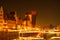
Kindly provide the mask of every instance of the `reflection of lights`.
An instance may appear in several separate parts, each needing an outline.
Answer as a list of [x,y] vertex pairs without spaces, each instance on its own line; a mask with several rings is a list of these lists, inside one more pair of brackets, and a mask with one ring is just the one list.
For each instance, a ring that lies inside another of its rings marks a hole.
[[19,32],[21,30],[8,30],[8,32]]
[[39,33],[41,31],[20,31],[20,33]]
[[53,31],[48,31],[49,33],[54,34],[60,33],[58,30],[51,30]]
[[28,37],[19,37],[19,39],[43,39],[45,38],[40,38]]
[[51,39],[60,38],[60,37],[51,37]]
[[17,39],[12,39],[15,40]]
[[4,30],[2,29],[4,28],[0,27],[0,31]]

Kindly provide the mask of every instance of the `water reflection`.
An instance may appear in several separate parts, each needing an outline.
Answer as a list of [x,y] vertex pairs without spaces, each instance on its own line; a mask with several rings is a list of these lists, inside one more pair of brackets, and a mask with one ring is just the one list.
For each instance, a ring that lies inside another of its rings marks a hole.
[[[16,31],[12,32],[8,32],[0,31],[0,40],[60,40],[60,35],[59,37],[55,34],[43,33],[38,36],[40,37],[35,37],[39,34],[37,32],[35,33],[20,33]],[[43,34],[43,35],[42,36],[42,34]]]

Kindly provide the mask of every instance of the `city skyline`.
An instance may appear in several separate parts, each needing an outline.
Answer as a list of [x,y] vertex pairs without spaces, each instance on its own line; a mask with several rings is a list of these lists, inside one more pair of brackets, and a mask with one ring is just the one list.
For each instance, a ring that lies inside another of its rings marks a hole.
[[29,0],[22,1],[24,0],[17,0],[19,1],[15,0],[6,0],[8,1],[4,0],[1,0],[0,2],[0,6],[3,6],[4,8],[4,12],[7,13],[11,12],[12,11],[17,11],[18,16],[24,18],[25,13],[29,11],[33,10],[37,11],[38,15],[37,16],[37,20],[36,18],[37,22],[36,20],[38,26],[39,25],[50,25],[48,24],[59,25],[60,23],[60,14],[59,9],[60,11],[59,6],[59,1],[57,0],[58,1],[53,0],[49,0],[43,1],[39,0],[41,1],[37,0],[33,0],[27,1]]

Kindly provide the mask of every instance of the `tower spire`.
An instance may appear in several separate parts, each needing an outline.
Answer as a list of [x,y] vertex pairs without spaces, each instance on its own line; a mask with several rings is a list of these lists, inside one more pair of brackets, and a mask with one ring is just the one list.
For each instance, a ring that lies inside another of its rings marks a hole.
[[1,5],[0,10],[0,26],[1,28],[4,24],[4,18],[3,13],[4,15],[3,11],[3,7]]

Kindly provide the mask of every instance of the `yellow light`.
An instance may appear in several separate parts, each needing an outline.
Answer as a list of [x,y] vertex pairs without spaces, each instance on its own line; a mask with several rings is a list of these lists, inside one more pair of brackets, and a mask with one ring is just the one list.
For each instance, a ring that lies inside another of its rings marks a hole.
[[15,27],[12,28],[15,29]]
[[9,28],[7,26],[4,28]]
[[60,37],[51,37],[51,39],[60,38]]
[[28,37],[19,37],[19,39],[27,39],[25,40],[29,39],[27,40],[32,39],[30,40],[35,39],[45,39],[41,37],[40,38]]

